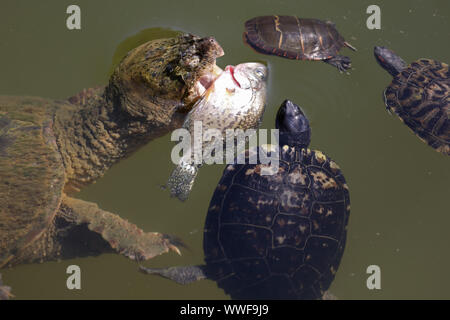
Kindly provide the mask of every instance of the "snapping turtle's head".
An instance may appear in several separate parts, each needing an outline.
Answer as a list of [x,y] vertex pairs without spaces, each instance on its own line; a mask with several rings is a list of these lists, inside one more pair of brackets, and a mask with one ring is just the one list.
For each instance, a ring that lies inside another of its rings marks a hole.
[[188,111],[190,107],[213,81],[222,70],[216,66],[216,58],[224,54],[223,50],[214,38],[210,37],[202,38],[188,34],[183,34],[175,38],[163,39],[148,42],[130,51],[115,70],[111,78],[110,83],[106,91],[106,96],[117,106],[134,118],[154,124],[163,125],[169,125],[176,111]]

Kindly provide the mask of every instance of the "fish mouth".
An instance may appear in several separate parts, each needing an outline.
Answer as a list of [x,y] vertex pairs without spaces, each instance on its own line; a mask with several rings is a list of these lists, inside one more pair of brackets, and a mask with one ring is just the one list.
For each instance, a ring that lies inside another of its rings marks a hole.
[[241,88],[241,85],[240,84],[235,77],[235,67],[230,65],[229,65],[225,68],[225,72],[226,71],[230,72],[231,78],[232,76],[232,79],[239,88]]
[[214,65],[211,71],[208,71],[201,75],[195,84],[195,95],[198,97],[202,96],[214,83],[220,75],[224,72],[229,72],[234,83],[241,89],[241,85],[235,77],[235,71],[236,67],[231,65],[226,66],[224,71],[216,65]]

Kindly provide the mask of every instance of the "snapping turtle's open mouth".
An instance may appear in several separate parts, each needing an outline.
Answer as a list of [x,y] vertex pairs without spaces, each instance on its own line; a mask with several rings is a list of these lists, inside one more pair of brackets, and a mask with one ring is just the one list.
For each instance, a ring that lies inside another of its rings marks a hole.
[[198,98],[199,97],[212,85],[217,78],[223,71],[221,68],[216,65],[214,65],[212,69],[212,71],[208,71],[200,77],[198,81],[195,84],[195,94]]
[[[224,72],[221,68],[216,65],[215,64],[212,70],[213,71],[209,71],[202,75],[199,79],[195,84],[195,93],[196,97],[200,97],[207,89],[211,87],[211,86],[221,73]],[[230,65],[225,68],[225,71],[230,73],[233,80],[238,87],[241,87],[240,83],[236,79],[234,74],[235,68],[235,67]]]

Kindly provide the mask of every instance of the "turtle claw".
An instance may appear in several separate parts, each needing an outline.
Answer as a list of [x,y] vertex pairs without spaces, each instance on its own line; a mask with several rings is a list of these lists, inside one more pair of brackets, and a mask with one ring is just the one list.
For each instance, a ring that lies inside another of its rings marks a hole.
[[323,61],[335,67],[339,70],[340,73],[348,73],[347,69],[348,71],[352,67],[350,58],[349,58],[345,56],[336,56],[329,59]]
[[180,250],[179,247],[182,248],[188,249],[187,245],[179,238],[175,236],[167,235],[163,235],[163,236],[168,243],[168,248],[176,253],[181,256],[182,255]]
[[8,300],[15,297],[14,295],[10,293],[11,288],[6,286],[0,286],[0,300]]
[[7,286],[3,285],[3,283],[1,277],[1,273],[0,275],[0,300],[9,300],[9,299],[14,297],[14,295],[10,293],[11,289],[11,288]]
[[119,243],[115,248],[118,252],[133,260],[137,261],[139,263],[150,259],[158,255],[169,252],[171,250],[181,256],[181,252],[179,248],[184,246],[181,240],[174,237],[158,233],[152,232],[150,233],[144,233],[135,235],[135,237],[130,236],[130,238],[124,240],[123,242],[128,242],[131,240],[135,243]]
[[170,249],[174,251],[179,255],[181,256],[182,255],[180,250],[175,246],[173,245],[169,245],[169,249]]

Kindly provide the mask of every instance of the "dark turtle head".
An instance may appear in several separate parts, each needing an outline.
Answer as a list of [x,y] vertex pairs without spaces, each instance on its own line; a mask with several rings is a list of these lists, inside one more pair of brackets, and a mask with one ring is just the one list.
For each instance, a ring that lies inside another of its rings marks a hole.
[[299,106],[289,100],[285,100],[281,105],[277,113],[276,120],[276,128],[279,129],[280,145],[285,145],[306,147],[310,144],[311,132],[309,121]]
[[385,47],[380,47],[376,46],[374,49],[374,55],[378,63],[394,77],[407,67],[407,63],[399,56],[389,49]]

